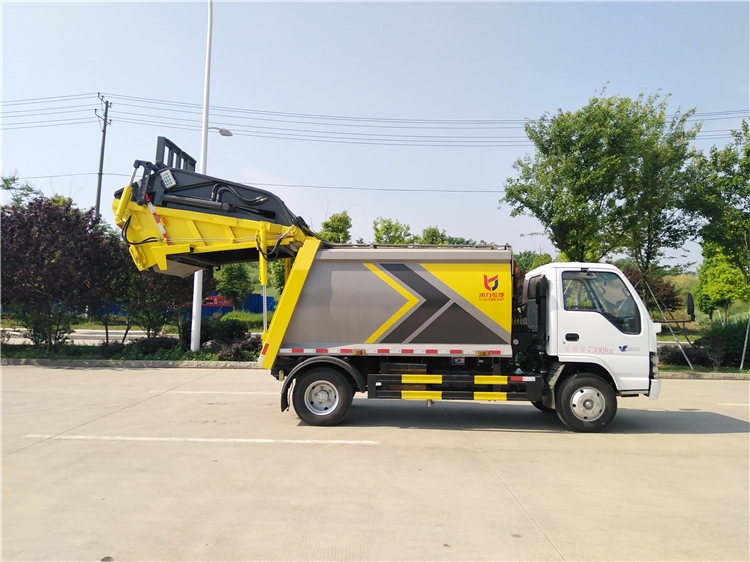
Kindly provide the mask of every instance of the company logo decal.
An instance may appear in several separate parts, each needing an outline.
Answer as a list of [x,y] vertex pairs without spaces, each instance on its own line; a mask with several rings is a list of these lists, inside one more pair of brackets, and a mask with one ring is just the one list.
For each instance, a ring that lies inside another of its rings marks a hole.
[[489,276],[485,274],[483,276],[484,287],[488,292],[479,292],[479,300],[484,301],[500,301],[504,300],[504,292],[496,292],[499,285],[499,275]]
[[484,287],[489,291],[495,291],[498,287],[499,282],[498,281],[498,275],[493,276],[489,278],[485,273],[484,278]]
[[631,352],[635,352],[640,351],[640,347],[635,347],[627,345],[620,345],[622,346],[618,346],[619,351],[624,353]]
[[618,346],[620,351],[623,352],[625,352],[626,351],[628,346],[626,345],[622,346]]

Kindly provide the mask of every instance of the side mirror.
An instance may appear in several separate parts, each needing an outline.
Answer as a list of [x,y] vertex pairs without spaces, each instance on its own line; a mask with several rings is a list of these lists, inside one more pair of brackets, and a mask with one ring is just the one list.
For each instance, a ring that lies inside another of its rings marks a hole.
[[686,313],[690,316],[691,322],[695,322],[694,298],[690,292],[686,292]]

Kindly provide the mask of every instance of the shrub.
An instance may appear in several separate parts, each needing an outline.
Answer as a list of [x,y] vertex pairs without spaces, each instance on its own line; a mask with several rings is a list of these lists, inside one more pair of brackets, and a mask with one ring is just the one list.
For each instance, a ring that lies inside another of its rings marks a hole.
[[[746,327],[746,321],[724,325],[718,323],[712,324],[705,332],[704,337],[694,341],[692,347],[684,346],[684,350],[693,364],[717,369],[721,366],[728,367],[738,367],[741,359]],[[679,348],[675,346],[661,346],[659,350],[659,359],[663,364],[676,365],[687,365]]]
[[112,358],[115,355],[122,353],[125,349],[126,345],[121,342],[114,341],[110,342],[102,342],[100,348],[100,352],[103,358],[108,359]]
[[[660,363],[664,365],[684,366],[688,365],[683,354],[678,346],[674,345],[665,345],[658,348],[658,355]],[[693,366],[713,367],[712,361],[700,347],[683,346],[683,350],[688,357]]]
[[[724,326],[718,323],[710,326],[705,332],[707,337],[717,337],[723,340],[723,366],[739,367],[745,338],[745,333],[747,325],[747,318],[743,321],[739,321],[735,323],[729,323]],[[746,362],[748,357],[746,353]]]
[[[244,322],[248,331],[259,331],[263,329],[263,318],[262,313],[253,313],[245,311],[238,311],[236,310],[226,314],[221,319],[225,321],[232,319],[237,319]],[[269,312],[268,317],[269,326],[274,313]]]
[[219,353],[219,360],[228,361],[255,361],[259,355],[261,344],[261,340],[257,336],[252,338],[235,342],[223,348]]
[[180,342],[178,339],[169,337],[140,338],[128,346],[132,345],[136,350],[144,356],[148,356],[160,351],[165,350],[171,351],[180,347]]
[[237,340],[242,340],[246,338],[248,331],[247,323],[241,320],[232,318],[227,319],[223,318],[221,321],[212,326],[210,339],[221,344],[228,344]]
[[56,349],[70,341],[69,335],[73,332],[72,324],[77,319],[77,315],[71,313],[67,310],[54,304],[49,314],[45,314],[23,310],[19,307],[15,308],[13,313],[14,320],[25,329],[24,335],[31,341],[33,345],[39,347],[49,343],[49,349]]

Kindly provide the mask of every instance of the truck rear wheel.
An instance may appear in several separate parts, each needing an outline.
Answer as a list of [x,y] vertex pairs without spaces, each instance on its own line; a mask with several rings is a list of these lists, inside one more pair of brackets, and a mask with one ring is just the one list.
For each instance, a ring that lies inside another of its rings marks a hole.
[[325,368],[315,368],[300,376],[295,382],[292,397],[292,402],[299,418],[307,424],[319,426],[328,425],[335,425],[341,421],[347,413],[351,405],[353,394],[351,386],[342,374],[333,369]]
[[556,408],[558,416],[563,423],[570,429],[577,432],[593,432],[598,431],[609,425],[614,418],[617,410],[617,401],[615,393],[611,386],[599,376],[583,373],[579,373],[565,380],[556,397]]

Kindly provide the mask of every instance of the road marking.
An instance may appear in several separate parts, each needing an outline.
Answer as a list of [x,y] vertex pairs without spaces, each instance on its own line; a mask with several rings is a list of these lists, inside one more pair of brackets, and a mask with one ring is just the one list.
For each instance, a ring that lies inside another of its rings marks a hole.
[[188,438],[166,437],[140,437],[73,435],[59,435],[27,434],[23,438],[71,440],[96,441],[154,442],[177,442],[200,443],[230,443],[253,444],[301,444],[306,445],[310,444],[317,445],[379,445],[379,442],[362,440],[301,440],[279,439],[254,439],[232,438]]
[[750,404],[743,404],[725,403],[720,403],[717,405],[724,406],[737,406],[750,407]]
[[163,391],[153,390],[149,393],[180,394],[218,394],[241,395],[266,395],[279,396],[281,392],[262,392],[240,391],[169,391],[165,392]]

